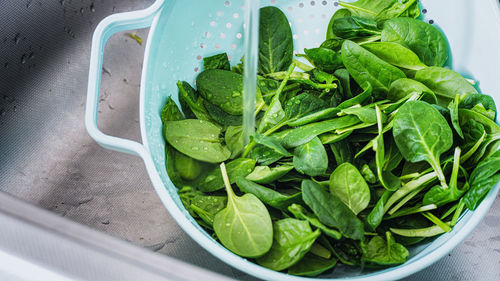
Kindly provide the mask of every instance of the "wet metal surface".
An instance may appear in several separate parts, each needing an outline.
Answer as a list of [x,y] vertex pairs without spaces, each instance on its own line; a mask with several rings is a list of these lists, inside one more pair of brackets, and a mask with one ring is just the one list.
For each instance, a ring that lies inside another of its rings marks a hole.
[[[253,279],[224,264],[202,249],[181,230],[164,208],[154,191],[142,162],[139,158],[100,148],[87,134],[84,127],[84,116],[91,36],[98,22],[111,13],[135,10],[149,6],[154,1],[97,1],[63,0],[37,1],[5,0],[0,2],[0,18],[2,22],[0,39],[0,190],[85,225],[138,245],[238,279],[251,280]],[[144,46],[121,33],[112,37],[106,47],[100,105],[100,127],[105,133],[140,141],[138,104],[140,76]],[[471,235],[449,255],[427,269],[405,280],[500,280],[500,200],[498,198],[488,215]],[[136,34],[146,40],[148,30],[138,30]]]

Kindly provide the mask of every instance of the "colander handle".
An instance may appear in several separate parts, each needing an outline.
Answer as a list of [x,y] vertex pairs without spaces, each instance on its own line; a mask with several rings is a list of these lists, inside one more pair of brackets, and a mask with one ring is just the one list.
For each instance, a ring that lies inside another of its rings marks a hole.
[[155,17],[163,4],[163,1],[156,1],[153,5],[146,9],[138,11],[115,14],[107,17],[99,23],[93,35],[90,62],[89,76],[86,105],[85,122],[86,128],[89,134],[97,143],[106,148],[122,152],[139,156],[143,158],[146,154],[146,150],[142,144],[137,142],[108,135],[101,132],[97,125],[99,99],[103,60],[104,48],[108,39],[114,34],[121,31],[150,27]]

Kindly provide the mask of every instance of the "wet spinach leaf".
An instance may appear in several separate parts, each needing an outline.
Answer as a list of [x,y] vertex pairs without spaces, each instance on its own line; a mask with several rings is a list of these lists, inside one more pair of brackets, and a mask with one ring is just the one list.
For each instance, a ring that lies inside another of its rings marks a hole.
[[188,120],[172,121],[167,121],[164,125],[164,135],[169,144],[181,152],[192,158],[202,161],[212,163],[219,163],[226,160],[230,157],[231,153],[227,147],[223,145],[221,139],[220,140],[221,129],[210,122],[201,120],[187,119]]
[[[239,158],[227,163],[226,168],[230,183],[231,184],[235,183],[238,178],[246,176],[251,173],[255,166],[256,160],[244,158]],[[220,168],[221,167],[217,166],[213,169],[207,173],[207,175],[197,180],[196,184],[199,189],[204,192],[213,192],[224,188],[224,181],[221,172]]]
[[386,239],[378,236],[373,237],[363,249],[363,255],[362,259],[366,262],[373,265],[387,266],[401,264],[405,262],[409,256],[409,251],[402,245],[396,242],[392,236],[390,232],[386,232]]
[[436,67],[430,67],[422,69],[416,72],[414,79],[424,84],[430,89],[437,95],[450,99],[454,99],[457,94],[460,95],[470,93],[477,93],[477,90],[466,80],[461,75],[454,71],[446,68]]
[[321,142],[318,137],[314,137],[312,140],[295,148],[293,155],[293,164],[296,170],[301,173],[311,176],[315,176],[324,175],[328,167],[328,159],[327,154],[325,148]]
[[319,221],[319,220],[315,215],[308,212],[305,208],[300,205],[296,204],[293,204],[288,207],[288,209],[297,219],[306,220],[313,226],[321,230],[322,233],[334,239],[339,240],[342,236],[342,234],[336,230],[328,227]]
[[260,184],[268,184],[274,182],[282,177],[292,170],[294,169],[293,165],[286,164],[284,165],[277,165],[276,167],[262,166],[256,166],[253,172],[246,176],[246,179]]
[[415,70],[419,70],[428,67],[421,62],[419,58],[414,52],[407,48],[397,43],[391,42],[373,42],[371,43],[367,43],[361,46],[374,54],[381,59],[395,66],[406,69]]
[[231,69],[227,53],[222,53],[212,56],[203,58],[204,64],[204,69],[207,70],[212,69],[231,70]]
[[288,20],[282,11],[275,7],[265,7],[260,9],[259,42],[259,74],[266,74],[287,70],[293,60],[293,41],[291,29]]
[[214,231],[218,238],[225,247],[240,256],[254,258],[262,256],[269,251],[273,243],[273,227],[269,213],[264,204],[253,194],[246,194],[240,197],[236,196],[233,191],[227,175],[224,163],[220,166],[228,198],[227,206],[216,214],[214,218],[213,225]]
[[337,259],[333,257],[329,259],[322,258],[310,253],[308,253],[296,264],[288,269],[288,274],[300,276],[315,276],[319,275],[328,270],[334,267],[337,263]]

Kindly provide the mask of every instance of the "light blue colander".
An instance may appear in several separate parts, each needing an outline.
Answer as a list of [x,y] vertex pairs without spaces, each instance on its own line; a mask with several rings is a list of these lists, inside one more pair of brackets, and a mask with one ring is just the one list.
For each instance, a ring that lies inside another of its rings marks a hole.
[[[193,83],[202,66],[201,58],[224,51],[230,55],[232,65],[237,63],[243,54],[243,0],[158,0],[150,8],[140,11],[113,15],[103,20],[97,28],[93,37],[87,103],[86,124],[89,134],[101,145],[107,148],[136,155],[143,159],[155,189],[166,208],[184,230],[198,243],[216,257],[242,271],[266,280],[313,280],[318,278],[303,278],[272,271],[255,264],[230,252],[213,239],[191,218],[178,197],[177,190],[168,177],[165,167],[164,144],[160,114],[162,107],[170,95],[177,101],[176,80],[183,80]],[[426,21],[431,21],[442,29],[448,38],[453,57],[449,64],[455,70],[470,78],[480,81],[481,91],[493,96],[497,104],[500,104],[500,28],[499,5],[497,0],[468,1],[464,0],[422,0],[426,12],[423,16]],[[103,52],[106,41],[113,34],[119,31],[142,28],[151,27],[146,47],[140,92],[140,121],[143,144],[106,135],[97,129],[97,117]],[[473,230],[490,208],[500,187],[496,185],[475,212],[467,211],[453,230],[428,243],[411,250],[411,258],[403,265],[376,271],[358,271],[339,266],[332,273],[320,277],[338,280],[384,280],[399,279],[425,268],[447,254]],[[262,6],[275,5],[284,11],[291,23],[296,51],[317,46],[324,40],[328,21],[337,8],[336,1],[317,1],[268,0],[260,2]]]

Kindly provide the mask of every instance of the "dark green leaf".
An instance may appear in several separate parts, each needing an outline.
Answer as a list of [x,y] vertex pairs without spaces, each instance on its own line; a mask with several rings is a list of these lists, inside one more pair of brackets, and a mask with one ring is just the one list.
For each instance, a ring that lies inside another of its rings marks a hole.
[[288,20],[282,11],[278,8],[269,6],[260,9],[259,43],[259,73],[265,74],[287,70],[293,59],[293,41],[291,29]]
[[269,188],[263,186],[241,177],[236,180],[236,183],[241,191],[245,193],[250,193],[254,195],[258,198],[265,204],[280,210],[287,210],[288,206],[295,203],[302,203],[301,193],[299,192],[290,195],[286,195]]
[[228,57],[226,53],[222,53],[210,57],[206,57],[203,59],[204,63],[204,68],[205,70],[212,69],[231,70],[231,69]]
[[311,176],[315,176],[324,175],[328,166],[328,159],[325,148],[321,142],[318,137],[314,137],[312,140],[295,148],[293,155],[293,164],[296,170],[301,173]]
[[318,184],[310,180],[304,180],[302,183],[302,194],[304,202],[309,206],[318,217],[321,222],[330,227],[335,227],[341,232],[343,236],[354,239],[359,240],[363,239],[364,235],[363,224],[349,208],[337,197],[327,192]]
[[279,165],[275,167],[271,168],[268,166],[259,166],[255,167],[254,171],[247,176],[246,175],[246,179],[257,183],[264,184],[268,184],[273,182],[279,179],[285,175],[293,169],[293,165],[284,164],[286,165]]
[[272,246],[270,251],[262,257],[258,258],[256,262],[265,267],[278,271],[286,269],[297,263],[309,250],[316,239],[320,234],[319,229],[313,232],[307,221],[303,221],[290,218],[286,218],[275,222],[273,226],[274,230],[274,237]]
[[402,18],[394,18],[386,21],[383,27],[381,42],[393,42],[398,43],[408,48],[418,55],[420,59],[425,65],[442,67],[447,60],[449,51],[446,39],[442,33],[435,27],[423,21],[410,18],[404,17]]
[[373,88],[374,94],[384,96],[388,91],[391,84],[398,79],[407,77],[402,71],[382,60],[373,54],[351,41],[347,40],[343,42],[342,51],[342,58],[346,68],[357,83],[361,85],[366,82],[369,82]]
[[[231,184],[235,183],[237,179],[241,177],[245,177],[253,171],[256,161],[252,159],[239,158],[230,162],[226,165],[229,178]],[[201,178],[196,182],[197,186],[201,191],[206,192],[211,192],[219,190],[224,188],[224,183],[220,168],[221,167],[217,166],[208,173],[205,177]]]
[[325,225],[319,221],[319,220],[315,215],[310,213],[304,208],[300,205],[296,204],[293,204],[288,207],[288,209],[297,219],[306,220],[313,226],[321,230],[321,232],[330,237],[337,240],[341,238],[341,233],[336,230],[330,228]]
[[390,233],[391,232],[386,232],[386,239],[379,236],[373,237],[367,245],[363,249],[363,260],[369,263],[378,265],[387,266],[401,264],[405,262],[409,256],[408,250],[402,245],[396,242]]
[[430,89],[437,95],[450,99],[454,99],[457,94],[460,95],[470,93],[477,93],[476,89],[466,80],[462,76],[456,72],[452,70],[446,68],[436,67],[430,67],[422,69],[416,72],[414,79],[424,84]]
[[311,277],[319,275],[328,270],[334,267],[337,263],[337,259],[333,257],[329,259],[322,258],[310,253],[308,253],[296,264],[288,269],[288,274],[302,276],[311,276]]

